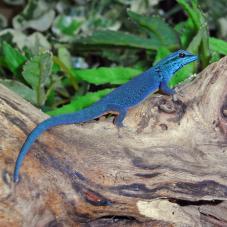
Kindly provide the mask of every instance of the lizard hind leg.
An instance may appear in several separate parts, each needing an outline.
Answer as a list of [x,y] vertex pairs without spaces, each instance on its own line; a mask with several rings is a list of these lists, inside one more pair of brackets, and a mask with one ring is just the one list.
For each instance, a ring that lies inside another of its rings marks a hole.
[[123,121],[127,113],[127,109],[120,105],[114,104],[109,104],[108,107],[109,110],[115,112],[117,112],[117,115],[114,120],[114,124],[118,127],[116,128],[120,128],[124,126],[123,123]]
[[124,111],[119,112],[119,114],[115,117],[114,122],[115,125],[119,128],[123,127],[124,125],[123,126],[123,121],[127,113],[128,112],[124,110]]
[[120,132],[120,129],[124,127],[123,122],[124,119],[127,113],[128,112],[124,109],[123,108],[115,118],[114,120],[114,124],[116,125],[118,133],[118,138],[122,138],[122,136]]

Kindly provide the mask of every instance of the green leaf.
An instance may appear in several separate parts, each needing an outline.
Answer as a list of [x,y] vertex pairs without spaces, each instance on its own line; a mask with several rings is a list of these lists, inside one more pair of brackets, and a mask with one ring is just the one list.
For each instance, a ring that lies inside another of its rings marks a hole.
[[71,68],[72,65],[71,56],[70,52],[65,48],[64,47],[60,47],[58,50],[58,56],[62,63],[64,63],[65,66],[69,68]]
[[136,23],[147,31],[148,31],[151,36],[151,40],[156,39],[160,41],[162,45],[166,46],[169,49],[175,49],[179,46],[179,42],[176,31],[165,22],[162,18],[158,17],[151,17],[143,16],[131,11],[128,11],[128,14]]
[[211,57],[210,53],[209,44],[209,39],[208,26],[206,21],[205,16],[201,9],[199,8],[198,4],[198,0],[192,0],[188,2],[184,0],[177,0],[178,2],[183,8],[188,15],[191,20],[192,20],[195,34],[202,31],[202,37],[200,47],[199,55],[201,67],[204,68],[209,64],[209,61]]
[[210,64],[215,62],[219,61],[221,57],[219,53],[215,52],[211,52]]
[[34,104],[35,102],[35,92],[27,86],[22,83],[18,81],[11,80],[5,79],[0,79],[0,83],[4,85],[28,101]]
[[[29,49],[33,55],[37,55],[43,52],[51,49],[51,46],[47,39],[42,33],[38,32],[35,32],[29,36],[26,36],[26,40],[25,38],[23,47],[28,47]],[[22,41],[21,44],[22,46]]]
[[80,45],[82,45],[86,48],[90,46],[97,48],[100,46],[112,47],[113,46],[122,47],[139,48],[151,50],[156,50],[161,47],[161,43],[157,40],[153,40],[144,38],[131,34],[123,32],[117,31],[110,31],[106,30],[108,31],[98,31],[93,33],[93,35],[86,37],[82,39],[81,38],[75,41],[76,46],[77,44],[77,48],[79,48],[84,47]]
[[209,38],[209,43],[211,51],[213,51],[219,53],[223,55],[227,55],[227,42],[223,40],[222,40],[212,37]]
[[27,60],[26,57],[21,54],[20,53],[17,49],[13,48],[11,45],[4,41],[3,44],[2,51],[3,49],[3,60],[7,66],[9,70],[15,74],[17,76],[18,71],[19,69],[25,62]]
[[108,83],[113,84],[122,84],[133,78],[133,77],[138,75],[143,71],[136,69],[124,67],[99,67],[101,68],[87,69],[72,69],[72,73],[74,74],[77,79],[83,80],[89,83],[96,84],[94,85],[99,85]]
[[0,15],[0,31],[3,27],[4,29],[7,25],[7,19],[5,18],[6,17],[1,14]]
[[70,102],[70,104],[65,105],[52,111],[47,112],[47,114],[54,116],[62,114],[70,113],[81,110],[82,109],[96,102],[106,95],[112,91],[112,89],[104,89],[96,92],[92,92],[88,93],[85,95],[81,96],[77,96],[74,100]]
[[191,18],[186,19],[188,20],[178,23],[175,27],[175,28],[179,35],[181,45],[184,49],[187,48],[187,47],[194,36],[196,32],[194,25],[191,19]]
[[197,0],[191,0],[190,3],[192,4],[190,4],[185,0],[177,0],[177,2],[181,5],[184,10],[188,15],[191,19],[197,31],[199,30],[201,23],[201,19],[202,15],[201,12],[198,7],[198,3]]
[[45,95],[45,86],[48,79],[51,73],[53,61],[52,63],[52,55],[50,52],[46,52],[41,54],[34,57],[30,60],[24,65],[22,74],[24,78],[28,83],[28,84],[32,86],[36,93],[37,102],[36,103],[38,106],[42,106],[44,103],[46,98]]
[[154,59],[153,65],[154,65],[162,59],[171,53],[166,47],[161,47],[157,52],[156,56],[155,57],[155,61]]
[[20,50],[23,50],[25,47],[29,49],[32,54],[36,55],[42,51],[51,49],[51,46],[47,39],[42,33],[36,32],[35,32],[30,35],[29,36],[21,31],[14,29],[5,29],[1,31],[0,32],[0,39],[7,41],[8,43],[12,43],[16,45]]
[[55,17],[55,12],[53,8],[52,10],[53,6],[57,3],[57,1],[51,0],[46,1],[44,0],[29,0],[27,4],[23,11],[15,17],[13,19],[13,27],[16,29],[20,30],[24,30],[28,28],[32,28],[39,31],[46,31],[52,24]]
[[[72,59],[66,59],[66,56],[65,55],[60,57],[64,58],[62,60],[58,57],[54,56],[53,59],[55,65],[57,64],[59,66],[59,70],[62,70],[68,78],[75,91],[78,90],[77,78],[75,78],[72,72],[71,67],[71,63],[67,61],[69,61]],[[70,53],[64,52],[64,54],[68,55]],[[70,65],[69,66],[68,68],[66,64]],[[71,56],[67,56],[67,58],[69,57]]]
[[62,15],[60,15],[55,19],[53,28],[52,28],[54,32],[58,35],[62,35],[71,36],[75,35],[79,29],[82,23],[82,22],[77,19],[70,16]]
[[195,54],[199,52],[199,48],[201,44],[203,37],[203,30],[201,29],[191,41],[188,47],[188,50],[193,53]]
[[9,5],[17,6],[18,5],[23,5],[25,2],[25,0],[5,0],[3,1]]

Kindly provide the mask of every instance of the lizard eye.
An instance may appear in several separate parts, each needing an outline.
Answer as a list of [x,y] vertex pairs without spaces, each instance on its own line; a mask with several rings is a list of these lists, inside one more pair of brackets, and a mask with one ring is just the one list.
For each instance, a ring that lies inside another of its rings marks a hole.
[[179,53],[179,57],[182,58],[186,57],[185,56],[185,54],[183,53]]

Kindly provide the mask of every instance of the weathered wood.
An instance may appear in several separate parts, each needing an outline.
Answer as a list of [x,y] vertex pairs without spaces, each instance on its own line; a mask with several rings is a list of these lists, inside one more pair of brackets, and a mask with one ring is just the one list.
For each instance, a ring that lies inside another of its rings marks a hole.
[[0,169],[1,173],[0,184],[0,226],[41,226],[52,225],[77,226],[81,223],[89,222],[91,226],[178,226],[227,225],[226,211],[227,187],[227,58],[223,58],[217,63],[211,65],[201,73],[192,82],[180,87],[180,93],[177,97],[177,101],[173,101],[171,97],[159,94],[152,95],[149,99],[129,112],[124,122],[125,126],[119,133],[112,123],[112,118],[107,119],[103,117],[98,121],[92,121],[85,124],[56,127],[43,134],[33,146],[26,158],[21,171],[21,181],[16,186],[12,181],[12,174],[16,158],[23,142],[28,134],[36,124],[46,118],[46,115],[4,87],[0,85]]

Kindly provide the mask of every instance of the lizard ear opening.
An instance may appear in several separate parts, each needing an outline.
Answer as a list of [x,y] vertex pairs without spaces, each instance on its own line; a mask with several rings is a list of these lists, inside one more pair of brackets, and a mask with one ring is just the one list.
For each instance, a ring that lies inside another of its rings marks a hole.
[[179,57],[182,58],[186,57],[185,56],[185,54],[181,52],[180,54],[179,52]]

